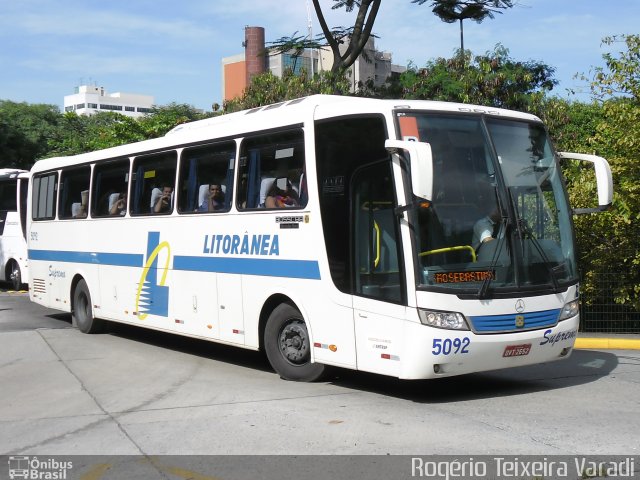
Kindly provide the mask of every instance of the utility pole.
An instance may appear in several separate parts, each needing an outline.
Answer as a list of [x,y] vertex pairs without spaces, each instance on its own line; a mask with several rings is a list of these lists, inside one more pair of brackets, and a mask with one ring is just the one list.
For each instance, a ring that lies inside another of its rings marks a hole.
[[[310,41],[313,39],[312,30],[311,9],[310,8],[309,0],[306,0],[307,15],[308,25],[307,24],[308,30],[308,37]],[[314,49],[312,48],[310,49],[311,55],[311,60],[310,58],[311,67],[310,71],[312,80],[314,76]]]

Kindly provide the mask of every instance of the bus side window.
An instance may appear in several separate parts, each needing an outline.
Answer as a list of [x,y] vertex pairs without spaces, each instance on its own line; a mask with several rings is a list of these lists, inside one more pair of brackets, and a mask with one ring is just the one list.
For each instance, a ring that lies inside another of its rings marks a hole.
[[130,214],[135,215],[170,214],[173,210],[173,205],[175,201],[175,182],[177,159],[177,152],[173,150],[161,153],[136,157],[133,162],[132,175],[133,180],[131,191]]
[[237,200],[237,209],[276,208],[298,208],[306,206],[307,194],[301,197],[300,192],[301,181],[304,177],[305,165],[304,139],[302,130],[293,130],[284,132],[258,136],[246,139],[242,142],[239,167],[239,178],[242,178],[240,193]]
[[33,180],[32,191],[32,219],[36,221],[39,220],[50,220],[55,218],[56,195],[58,174],[55,172],[46,174],[35,176]]
[[99,164],[94,167],[94,171],[91,204],[91,217],[124,216],[126,212],[129,178],[130,160],[127,158],[107,162]]
[[88,165],[84,167],[66,169],[61,173],[60,190],[60,198],[58,215],[60,219],[82,219],[87,217],[88,213],[89,189],[91,169]]
[[225,143],[207,145],[184,149],[181,154],[178,199],[178,212],[185,214],[229,211],[233,189],[235,154],[236,142],[223,142]]

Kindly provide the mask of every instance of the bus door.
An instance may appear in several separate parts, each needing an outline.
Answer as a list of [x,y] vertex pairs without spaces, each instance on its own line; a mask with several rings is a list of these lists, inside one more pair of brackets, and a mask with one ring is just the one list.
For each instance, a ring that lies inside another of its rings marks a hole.
[[360,168],[354,173],[352,185],[353,245],[354,318],[358,356],[358,369],[394,375],[398,374],[402,335],[402,319],[406,318],[404,276],[400,253],[401,244],[398,220],[395,211],[396,203],[394,183],[390,160],[385,160]]

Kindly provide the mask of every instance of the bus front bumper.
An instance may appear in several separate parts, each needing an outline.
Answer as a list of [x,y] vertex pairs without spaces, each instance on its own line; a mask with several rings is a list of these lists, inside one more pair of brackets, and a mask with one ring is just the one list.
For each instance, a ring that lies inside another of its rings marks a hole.
[[401,360],[400,379],[423,379],[443,377],[491,370],[495,370],[542,363],[568,357],[572,351],[578,331],[579,315],[563,321],[552,327],[518,333],[492,334],[479,335],[469,331],[446,330],[429,327],[415,322],[405,322],[405,343],[404,354]]

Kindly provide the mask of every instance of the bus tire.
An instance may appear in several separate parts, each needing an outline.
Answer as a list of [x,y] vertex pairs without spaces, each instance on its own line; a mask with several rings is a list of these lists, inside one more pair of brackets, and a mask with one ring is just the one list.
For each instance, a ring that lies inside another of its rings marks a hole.
[[22,280],[21,271],[18,262],[15,260],[11,260],[7,268],[9,274],[8,278],[11,284],[12,289],[17,291],[21,290],[22,284]]
[[264,344],[267,357],[271,365],[282,379],[307,382],[318,380],[325,372],[325,365],[311,362],[311,350],[312,346],[304,320],[298,310],[290,304],[284,303],[277,306],[268,318],[264,334]]
[[84,279],[81,279],[77,284],[73,294],[73,310],[72,312],[73,322],[81,332],[89,334],[99,333],[103,331],[104,321],[97,319],[93,317],[91,298],[88,287]]

